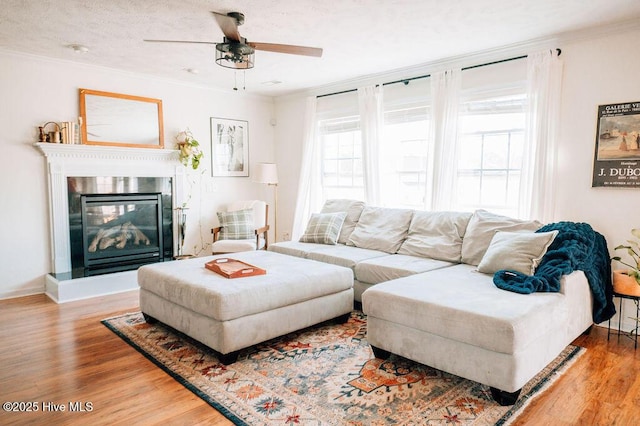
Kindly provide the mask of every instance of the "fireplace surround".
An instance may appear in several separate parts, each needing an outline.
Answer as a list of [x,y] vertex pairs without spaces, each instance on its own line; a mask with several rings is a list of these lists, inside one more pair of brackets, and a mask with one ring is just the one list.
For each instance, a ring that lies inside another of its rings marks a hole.
[[[115,192],[132,192],[161,199],[161,236],[163,240],[162,260],[167,260],[173,256],[173,248],[177,246],[174,215],[176,206],[180,206],[185,198],[185,171],[178,159],[178,150],[158,149],[36,143],[36,147],[44,154],[46,160],[49,195],[49,206],[51,249],[51,273],[45,276],[45,293],[56,302],[62,302],[135,289],[137,285],[135,270],[102,274],[87,273],[85,264],[81,268],[74,262],[76,238],[71,238],[75,212],[71,204],[76,196],[69,183],[103,180],[109,177],[117,183],[102,185],[98,190],[83,191],[92,198],[114,191],[105,190],[107,185],[116,188],[126,186],[130,189]],[[128,206],[132,204],[126,200],[112,205]],[[147,206],[148,200],[143,200],[142,204]],[[148,226],[143,222],[142,227]]]

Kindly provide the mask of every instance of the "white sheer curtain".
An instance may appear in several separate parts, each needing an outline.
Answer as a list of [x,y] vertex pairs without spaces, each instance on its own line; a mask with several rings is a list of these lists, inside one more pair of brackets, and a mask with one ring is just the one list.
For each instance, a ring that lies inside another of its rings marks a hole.
[[313,96],[307,98],[306,102],[304,124],[304,142],[295,212],[292,230],[292,240],[296,242],[304,232],[310,214],[314,212],[319,212],[322,207],[322,198],[321,175],[320,167],[321,157],[317,132],[316,110],[317,106],[317,98]]
[[433,210],[451,210],[453,203],[453,197],[455,188],[457,164],[456,159],[459,103],[461,80],[461,68],[431,74],[432,116],[432,135],[428,161],[429,165],[426,200],[431,202],[426,206]]
[[561,82],[563,65],[555,51],[545,51],[529,54],[527,58],[527,104],[525,132],[525,151],[523,155],[523,166],[521,184],[520,217],[535,219],[545,222],[553,221],[555,201],[555,193],[557,138],[561,92]]
[[362,147],[365,201],[370,204],[375,205],[380,205],[380,174],[379,151],[380,139],[383,133],[384,120],[383,111],[383,90],[382,85],[358,88],[358,95],[360,119],[360,125],[362,137]]

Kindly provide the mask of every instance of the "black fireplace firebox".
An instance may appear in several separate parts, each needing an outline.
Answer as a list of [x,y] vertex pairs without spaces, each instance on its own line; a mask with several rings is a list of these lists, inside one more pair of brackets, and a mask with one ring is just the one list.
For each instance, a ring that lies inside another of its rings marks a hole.
[[172,259],[173,252],[171,178],[109,177],[69,177],[68,181],[69,185],[69,210],[72,271],[74,276],[89,276],[136,269],[141,265],[163,261]]
[[82,228],[84,255],[84,267],[91,269],[102,268],[106,265],[112,266],[116,265],[121,266],[133,263],[144,263],[157,262],[163,250],[163,236],[161,231],[162,213],[161,209],[162,203],[160,194],[117,194],[113,195],[81,195]]

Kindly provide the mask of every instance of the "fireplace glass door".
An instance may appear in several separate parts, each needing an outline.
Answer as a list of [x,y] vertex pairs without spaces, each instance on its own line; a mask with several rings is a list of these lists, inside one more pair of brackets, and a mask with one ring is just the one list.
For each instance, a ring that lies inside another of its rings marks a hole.
[[163,252],[162,211],[162,194],[110,194],[106,195],[94,194],[81,196],[82,228],[84,255],[84,267],[90,269],[117,268],[126,268],[127,265],[157,262]]

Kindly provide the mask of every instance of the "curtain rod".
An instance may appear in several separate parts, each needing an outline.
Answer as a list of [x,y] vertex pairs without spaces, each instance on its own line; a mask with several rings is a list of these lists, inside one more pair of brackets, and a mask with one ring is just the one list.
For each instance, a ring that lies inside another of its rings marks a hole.
[[[522,59],[527,58],[528,55],[519,56],[490,62],[481,64],[464,67],[461,70],[463,71],[486,66]],[[423,75],[382,83],[383,86],[400,83],[407,85],[411,81],[430,77],[432,75],[430,74]],[[350,89],[316,96],[316,98],[319,98],[348,93],[357,91],[357,89]],[[557,54],[559,57],[562,52],[560,48],[556,48]]]

